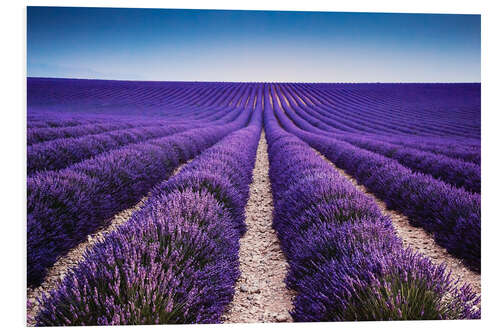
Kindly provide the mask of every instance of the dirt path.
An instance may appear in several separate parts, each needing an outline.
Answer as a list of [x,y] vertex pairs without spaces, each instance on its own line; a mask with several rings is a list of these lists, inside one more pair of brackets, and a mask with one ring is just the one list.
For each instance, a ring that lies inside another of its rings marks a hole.
[[453,278],[461,280],[461,283],[469,283],[475,292],[480,296],[481,290],[481,276],[464,265],[461,260],[448,253],[446,249],[436,244],[431,234],[427,233],[424,229],[412,226],[407,217],[393,210],[389,210],[384,202],[376,197],[364,186],[360,184],[352,177],[339,168],[320,153],[316,151],[323,159],[329,163],[342,175],[351,181],[356,187],[356,188],[375,201],[383,213],[390,216],[398,236],[402,240],[404,245],[408,246],[429,258],[435,264],[440,264],[445,263],[451,272]]
[[[133,213],[143,207],[149,196],[149,194],[141,199],[136,205],[131,208],[126,209],[120,212],[113,217],[109,225],[100,229],[94,233],[87,236],[87,241],[81,243],[66,254],[57,260],[55,264],[49,269],[43,283],[38,287],[34,289],[28,287],[27,296],[28,303],[27,310],[27,320],[28,326],[33,326],[35,323],[34,319],[40,309],[38,302],[42,295],[57,287],[64,278],[66,274],[82,260],[84,253],[98,242],[104,239],[105,235],[114,230],[129,219]],[[180,169],[190,161],[180,166],[175,170],[172,176],[178,173]]]
[[240,251],[239,255],[241,275],[237,282],[235,295],[233,300],[223,317],[225,323],[287,322],[293,321],[288,311],[292,309],[293,292],[287,289],[284,282],[288,265],[280,248],[279,241],[272,226],[273,201],[269,177],[269,164],[267,152],[267,145],[264,134],[262,132],[257,152],[257,157],[253,175],[253,182],[250,186],[250,196],[246,208],[246,222],[248,229],[244,237],[240,239]]

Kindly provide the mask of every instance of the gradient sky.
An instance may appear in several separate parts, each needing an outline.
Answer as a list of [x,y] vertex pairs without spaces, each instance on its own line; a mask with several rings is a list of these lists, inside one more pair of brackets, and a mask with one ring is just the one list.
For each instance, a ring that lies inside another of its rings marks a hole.
[[452,15],[314,12],[190,10],[60,7],[27,7],[27,74],[32,77],[64,77],[132,80],[189,81],[268,81],[309,82],[480,82],[480,15]]

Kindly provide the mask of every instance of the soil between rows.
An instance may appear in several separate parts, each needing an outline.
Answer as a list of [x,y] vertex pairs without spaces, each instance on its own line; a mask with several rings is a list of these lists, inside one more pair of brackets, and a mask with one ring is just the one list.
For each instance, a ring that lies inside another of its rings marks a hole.
[[262,131],[257,152],[257,156],[253,174],[253,181],[250,187],[250,196],[245,209],[247,229],[246,234],[240,240],[240,249],[239,256],[241,275],[236,285],[235,296],[223,317],[225,323],[289,322],[293,321],[288,311],[292,310],[293,291],[287,289],[284,281],[286,276],[288,266],[276,234],[272,226],[273,200],[269,176],[269,164],[266,139]]

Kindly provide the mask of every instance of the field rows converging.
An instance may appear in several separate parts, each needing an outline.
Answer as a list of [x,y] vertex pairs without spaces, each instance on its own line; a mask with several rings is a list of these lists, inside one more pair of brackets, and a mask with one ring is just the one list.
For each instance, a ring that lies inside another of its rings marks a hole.
[[27,304],[29,326],[168,324],[173,323],[228,323],[317,321],[453,319],[476,319],[481,317],[481,199],[480,84],[380,84],[197,82],[142,82],[28,78],[27,203]]
[[271,99],[273,108],[282,125],[288,130],[304,140],[341,168],[345,170],[387,203],[389,207],[398,210],[411,218],[412,223],[425,229],[434,234],[437,242],[453,254],[461,258],[473,269],[480,271],[480,195],[454,186],[432,176],[418,172],[404,166],[394,159],[363,149],[331,136],[314,133],[304,127],[283,104],[277,96],[275,89],[271,89]]

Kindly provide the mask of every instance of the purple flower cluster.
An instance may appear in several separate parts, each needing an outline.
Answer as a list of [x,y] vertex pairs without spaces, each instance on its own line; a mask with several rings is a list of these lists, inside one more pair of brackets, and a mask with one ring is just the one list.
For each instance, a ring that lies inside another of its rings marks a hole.
[[27,225],[28,235],[27,247],[28,263],[28,284],[33,287],[41,283],[46,271],[57,259],[79,243],[90,233],[106,223],[108,219],[121,210],[128,208],[148,192],[158,182],[168,177],[179,164],[194,157],[233,131],[244,126],[248,119],[249,111],[241,111],[236,120],[227,124],[196,129],[139,144],[132,145],[99,155],[56,172],[51,171],[36,174],[28,179],[27,189],[28,195],[28,221]]
[[442,319],[466,319],[479,318],[480,312],[473,307],[480,301],[467,285],[458,289],[443,266],[435,266],[427,259],[404,248],[395,233],[388,217],[383,215],[374,202],[360,192],[345,178],[339,174],[301,140],[281,128],[275,118],[268,102],[265,111],[266,136],[269,143],[270,173],[275,209],[273,223],[290,266],[286,284],[297,291],[292,314],[295,321],[395,320]]
[[86,253],[84,261],[68,274],[59,287],[43,300],[44,308],[36,319],[38,326],[191,323],[217,323],[234,293],[234,285],[239,275],[238,241],[245,229],[244,212],[258,142],[261,130],[262,110],[257,108],[248,127],[232,133],[210,148],[181,169],[180,173],[155,187],[145,206],[93,248]]

